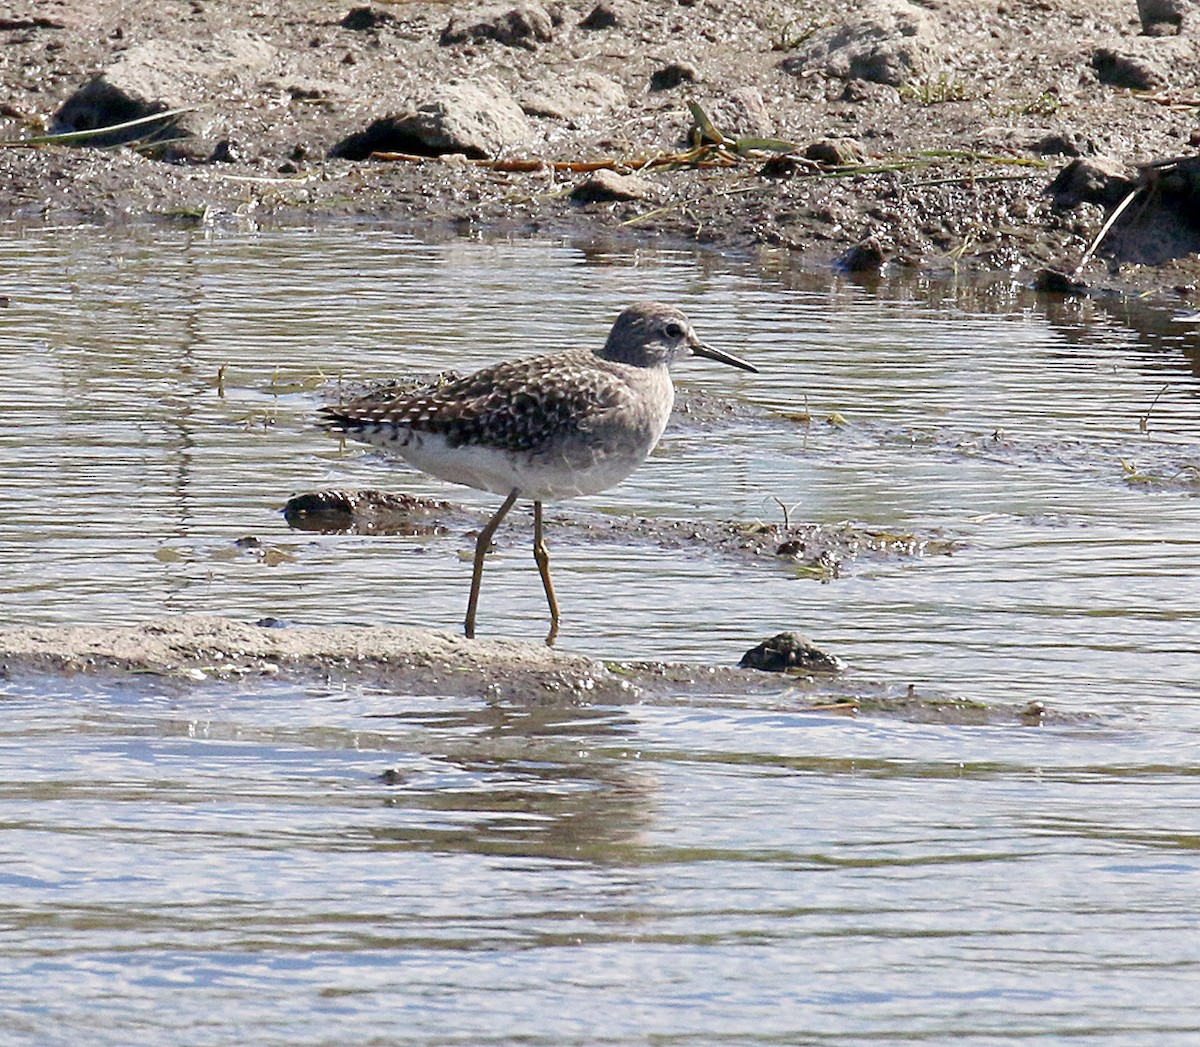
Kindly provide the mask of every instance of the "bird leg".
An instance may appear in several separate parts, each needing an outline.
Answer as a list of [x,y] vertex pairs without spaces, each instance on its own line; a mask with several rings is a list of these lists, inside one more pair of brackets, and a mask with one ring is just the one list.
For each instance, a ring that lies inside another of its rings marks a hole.
[[547,646],[553,646],[557,636],[560,617],[558,604],[555,595],[549,569],[549,553],[544,539],[542,505],[541,501],[534,501],[534,557],[541,576],[551,615],[551,628],[546,640]]
[[478,604],[484,559],[496,530],[515,502],[519,493],[518,489],[513,489],[500,507],[480,532],[476,545],[471,586],[467,612],[464,626],[465,636],[470,639],[474,638],[476,613]]

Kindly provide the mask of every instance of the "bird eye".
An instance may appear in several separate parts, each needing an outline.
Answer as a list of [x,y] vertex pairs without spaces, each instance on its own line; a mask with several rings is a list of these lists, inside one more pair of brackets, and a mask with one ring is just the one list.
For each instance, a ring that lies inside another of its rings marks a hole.
[[684,330],[682,326],[675,322],[671,322],[665,327],[664,332],[668,338],[674,340],[682,338],[684,334]]

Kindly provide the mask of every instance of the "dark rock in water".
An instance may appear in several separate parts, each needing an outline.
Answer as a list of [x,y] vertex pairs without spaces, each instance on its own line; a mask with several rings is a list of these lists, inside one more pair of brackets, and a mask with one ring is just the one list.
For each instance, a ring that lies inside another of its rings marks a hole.
[[847,272],[875,272],[881,268],[886,259],[885,251],[877,238],[872,236],[864,239],[845,252],[838,260],[838,266]]
[[1087,287],[1085,283],[1062,271],[1050,268],[1044,268],[1036,274],[1033,285],[1034,290],[1042,293],[1055,294],[1077,294],[1086,292]]
[[542,43],[552,41],[554,24],[550,15],[539,3],[527,2],[511,8],[499,6],[454,14],[443,31],[439,43],[444,46],[465,43],[497,42],[506,46],[534,50]]
[[841,672],[846,666],[841,659],[820,650],[804,637],[794,632],[783,632],[763,642],[743,655],[738,667],[771,672],[784,672],[790,670],[798,670],[818,672]]
[[282,510],[288,526],[296,530],[322,533],[340,533],[426,535],[448,533],[440,518],[456,510],[450,502],[370,489],[348,491],[335,489],[300,494],[289,499]]
[[1063,169],[1047,187],[1046,192],[1053,196],[1055,207],[1068,209],[1083,203],[1093,203],[1107,207],[1116,206],[1137,184],[1121,163],[1105,158],[1075,159]]
[[1165,71],[1154,62],[1137,54],[1117,52],[1109,48],[1099,48],[1092,54],[1091,63],[1100,82],[1113,86],[1141,90],[1150,90],[1163,86],[1168,78]]
[[575,187],[571,194],[572,200],[581,203],[627,201],[643,200],[656,194],[657,187],[647,179],[634,175],[621,175],[611,170],[603,169],[595,172]]
[[691,83],[697,81],[699,77],[697,69],[689,63],[683,62],[673,62],[657,70],[650,76],[649,89],[656,92],[673,89],[685,83]]

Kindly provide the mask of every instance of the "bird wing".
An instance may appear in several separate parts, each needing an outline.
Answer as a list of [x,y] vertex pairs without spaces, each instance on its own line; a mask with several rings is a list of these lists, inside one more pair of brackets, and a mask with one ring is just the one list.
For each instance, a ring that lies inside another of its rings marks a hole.
[[366,397],[346,405],[323,409],[334,428],[350,432],[384,425],[443,435],[451,446],[482,443],[514,451],[535,451],[553,437],[586,431],[602,423],[606,417],[628,405],[633,394],[617,368],[586,350],[498,364],[462,378],[390,399]]

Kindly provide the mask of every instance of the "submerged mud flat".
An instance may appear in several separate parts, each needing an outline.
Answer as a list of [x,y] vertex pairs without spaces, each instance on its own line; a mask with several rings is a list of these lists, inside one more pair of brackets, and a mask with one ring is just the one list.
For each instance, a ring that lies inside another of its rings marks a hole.
[[253,624],[206,616],[177,616],[126,627],[32,627],[0,631],[0,679],[20,680],[39,675],[84,676],[101,680],[114,692],[130,688],[140,677],[158,677],[175,689],[233,681],[252,687],[271,681],[361,683],[396,691],[400,708],[409,696],[481,697],[494,702],[616,704],[661,699],[702,701],[705,695],[733,694],[786,703],[787,707],[848,714],[862,712],[936,723],[1078,723],[1080,716],[1049,712],[1043,704],[991,707],[950,697],[919,695],[915,689],[843,674],[843,667],[809,647],[809,658],[797,668],[772,671],[666,662],[604,662],[518,641],[464,638],[447,632],[407,627],[300,627],[271,622]]
[[[1089,284],[1191,298],[1199,276],[1196,163],[1197,28],[1189,5],[1136,5],[1130,0],[1065,0],[1051,4],[860,0],[829,12],[799,12],[788,2],[604,0],[375,4],[316,8],[290,0],[248,6],[196,3],[182,13],[140,0],[25,2],[0,22],[7,62],[0,70],[0,173],[6,186],[0,216],[23,220],[161,220],[220,225],[353,217],[420,228],[493,228],[554,234],[673,238],[728,248],[778,249],[796,266],[1004,273],[1064,292]],[[1111,212],[1130,196],[1136,198],[1081,273],[1074,273]],[[48,131],[79,135],[68,145],[13,148]],[[149,120],[122,133],[95,136],[94,129],[133,119]]]

